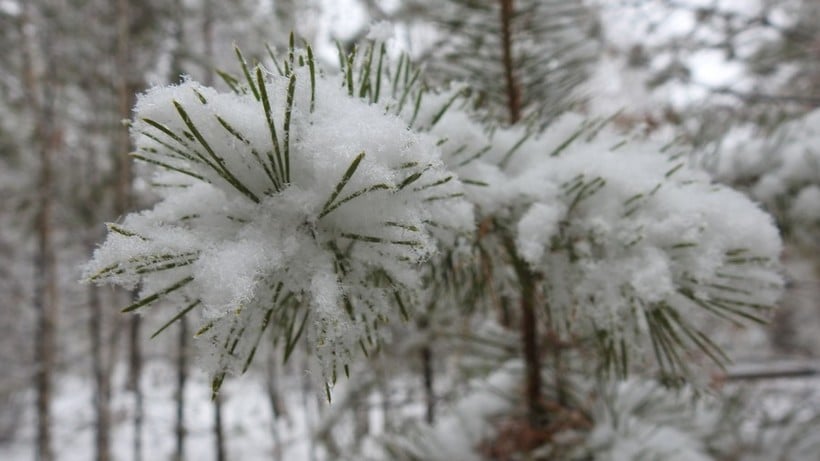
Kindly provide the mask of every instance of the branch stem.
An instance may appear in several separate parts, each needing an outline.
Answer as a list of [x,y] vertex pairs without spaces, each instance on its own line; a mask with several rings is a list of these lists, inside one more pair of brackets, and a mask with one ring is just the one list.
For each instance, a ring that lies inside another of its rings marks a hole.
[[502,59],[503,63],[507,98],[507,106],[509,113],[510,123],[514,124],[520,120],[521,116],[521,102],[520,85],[514,71],[513,53],[512,46],[512,23],[514,15],[514,0],[499,0],[501,8],[500,14],[501,28],[501,33]]

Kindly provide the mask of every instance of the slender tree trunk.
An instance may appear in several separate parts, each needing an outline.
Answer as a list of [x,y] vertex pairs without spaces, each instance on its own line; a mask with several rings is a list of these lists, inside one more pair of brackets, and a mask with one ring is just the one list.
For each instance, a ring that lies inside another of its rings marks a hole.
[[[422,382],[425,401],[425,420],[428,424],[432,424],[435,418],[434,414],[435,410],[434,373],[433,361],[432,338],[421,347],[420,355],[422,370]],[[427,313],[419,318],[418,327],[421,332],[428,332],[429,322],[429,315],[431,315],[434,308],[434,302],[427,305]]]
[[213,428],[214,432],[216,456],[216,461],[226,461],[227,459],[222,414],[222,396],[218,393],[213,397],[214,417],[214,426]]
[[[348,385],[358,391],[354,393],[347,392],[345,397],[352,397],[349,402],[352,408],[354,429],[354,442],[356,447],[361,447],[362,442],[367,435],[371,432],[370,417],[370,393],[364,386],[357,382],[348,381]],[[354,376],[358,374],[354,371]],[[338,404],[336,401],[334,405]]]
[[271,412],[271,433],[273,445],[273,459],[278,461],[283,460],[282,443],[278,428],[278,424],[281,417],[286,416],[286,409],[282,401],[280,391],[279,393],[278,378],[279,373],[278,364],[278,358],[273,349],[268,354],[267,394]]
[[[311,409],[311,399],[315,394],[309,375],[306,373],[302,373],[301,389],[302,405],[303,410],[307,427],[314,427],[318,418],[316,413]],[[308,439],[309,447],[309,461],[316,461],[317,457],[316,442],[316,436],[314,435]],[[304,354],[302,368],[306,370],[310,369],[311,350],[308,341],[304,341],[305,352]],[[317,413],[319,408],[317,404]]]
[[55,348],[57,324],[57,299],[55,261],[52,243],[51,215],[52,207],[52,185],[51,146],[46,145],[41,148],[40,155],[41,162],[40,181],[40,207],[37,218],[37,232],[38,248],[35,260],[35,289],[33,302],[37,317],[35,340],[35,361],[37,369],[35,376],[37,419],[37,430],[36,459],[40,461],[50,461],[54,459],[52,448],[51,421],[52,378],[56,352]]
[[[189,338],[188,318],[184,316],[179,321],[179,329],[177,359],[176,420],[175,424],[176,446],[174,458],[177,461],[183,461],[185,457],[185,441],[186,437],[185,418],[185,389],[188,377],[188,349],[187,345]],[[185,14],[183,0],[175,0],[174,5],[175,30],[174,31],[175,47],[171,57],[169,81],[175,83],[179,81],[183,72],[183,50],[186,45],[183,24]]]
[[95,461],[110,461],[110,433],[109,429],[111,424],[110,413],[110,377],[109,366],[104,357],[103,324],[104,315],[97,286],[88,286],[88,303],[90,312],[89,325],[89,333],[91,337],[92,359],[92,368],[95,386],[93,403],[95,412]]
[[[52,208],[52,151],[51,140],[46,140],[40,150],[41,167],[39,185],[39,209],[37,217],[37,235],[38,247],[35,259],[35,289],[33,303],[37,318],[35,341],[35,361],[37,369],[35,376],[35,384],[37,392],[37,460],[48,461],[54,459],[52,448],[51,421],[52,377],[56,354],[57,306],[55,259],[52,241],[51,216]],[[45,126],[41,128],[47,133],[50,127]]]
[[[135,96],[135,89],[132,83],[130,60],[131,56],[130,41],[130,9],[129,0],[118,0],[117,5],[118,36],[117,49],[117,60],[120,78],[118,84],[118,112],[123,119],[130,119],[131,109],[133,105]],[[130,151],[130,142],[127,130],[121,129],[116,145],[118,150],[114,158],[117,172],[117,183],[115,191],[115,208],[118,213],[124,213],[128,211],[131,205],[132,162],[126,154]]]
[[428,346],[424,346],[421,351],[421,355],[423,371],[423,381],[426,407],[425,420],[428,424],[433,424],[435,419],[435,402],[433,366],[433,357],[432,348]]
[[[35,460],[40,461],[50,461],[54,459],[51,428],[51,409],[53,373],[56,351],[57,311],[57,283],[51,221],[53,202],[53,155],[60,143],[59,132],[54,128],[53,95],[48,82],[44,82],[35,64],[37,50],[50,56],[50,50],[42,47],[31,20],[30,4],[23,2],[17,25],[21,39],[23,83],[27,101],[34,115],[35,127],[32,144],[36,146],[40,162],[40,170],[38,174],[38,209],[36,217],[36,234],[37,248],[34,259],[35,281],[32,303],[36,314],[34,358],[35,365],[34,384],[36,391],[36,431]],[[48,43],[46,37],[41,43]]]
[[390,433],[394,428],[394,423],[392,415],[392,405],[389,386],[387,377],[380,371],[377,371],[378,387],[382,398],[381,401],[381,410],[383,414],[384,431]]
[[177,357],[177,385],[176,398],[177,402],[175,431],[176,435],[176,448],[175,461],[182,461],[186,458],[184,448],[186,434],[184,412],[185,414],[185,389],[188,376],[187,363],[187,344],[189,335],[187,317],[182,317],[179,321],[178,356]]
[[[222,397],[217,393],[212,400],[212,404],[214,412],[214,424],[213,428],[215,441],[216,461],[223,461],[227,460],[226,453],[225,440],[222,417]],[[204,48],[204,55],[209,66],[211,65],[213,58],[214,51],[213,44],[213,27],[214,19],[211,0],[204,0],[202,7],[203,18],[202,29],[202,37]],[[213,70],[209,67],[206,71],[203,78],[204,85],[211,85],[214,79]]]
[[203,19],[201,32],[204,48],[205,62],[208,67],[203,82],[206,86],[212,85],[214,77],[213,67],[214,51],[214,39],[213,28],[214,20],[212,4],[212,0],[203,0]]
[[[119,79],[118,86],[119,103],[118,112],[123,119],[129,119],[134,102],[136,90],[131,69],[131,49],[130,45],[131,31],[131,0],[117,0],[116,7],[117,29],[117,59]],[[134,314],[129,321],[129,370],[128,389],[134,393],[135,408],[133,419],[134,432],[133,445],[133,461],[142,461],[142,433],[144,414],[144,398],[141,386],[141,381],[143,361],[140,340],[141,318]],[[122,129],[116,144],[118,153],[115,157],[117,177],[115,192],[115,209],[118,214],[123,214],[131,208],[132,163],[126,153],[130,151],[130,142],[127,130]],[[132,300],[137,293],[131,293]]]
[[[112,343],[113,333],[108,338],[105,330],[109,316],[104,308],[99,287],[90,284],[87,289],[88,323],[88,333],[90,338],[91,366],[94,388],[91,402],[94,409],[94,460],[99,461],[107,461],[111,460],[110,449],[110,437],[111,415],[110,409],[111,389],[111,370],[113,362],[112,352],[116,345]],[[97,220],[95,210],[95,184],[87,184],[88,188],[81,197],[84,202],[81,212],[87,232],[86,253],[91,255],[96,243],[101,236],[96,225]],[[96,161],[97,153],[92,141],[83,146],[88,154],[88,166],[78,173],[85,178],[96,178],[100,172]],[[98,99],[96,104],[103,104]]]
[[132,315],[129,326],[129,344],[131,345],[129,357],[129,378],[128,389],[134,393],[135,405],[133,421],[134,434],[132,444],[134,461],[142,461],[143,457],[142,452],[142,433],[144,418],[144,397],[140,381],[141,381],[143,361],[140,343],[141,317],[137,315]]

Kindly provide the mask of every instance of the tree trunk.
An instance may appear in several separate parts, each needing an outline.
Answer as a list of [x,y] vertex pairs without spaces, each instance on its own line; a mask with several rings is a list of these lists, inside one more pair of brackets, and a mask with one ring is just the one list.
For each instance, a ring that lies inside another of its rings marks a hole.
[[207,68],[203,82],[207,87],[213,85],[214,74],[213,70],[214,62],[214,30],[213,32],[214,19],[212,5],[212,0],[203,0],[203,19],[201,32],[204,48],[204,55]]
[[[134,105],[136,89],[132,83],[132,77],[130,67],[130,9],[129,0],[118,0],[117,5],[118,36],[117,51],[117,63],[119,68],[118,95],[118,112],[122,119],[130,119],[131,109]],[[117,151],[114,158],[117,172],[117,180],[115,192],[115,209],[117,213],[123,214],[131,208],[132,163],[127,154],[130,150],[130,141],[128,131],[121,128],[116,144]]]
[[433,424],[435,419],[434,413],[435,411],[435,396],[433,383],[434,379],[433,370],[433,357],[432,348],[428,346],[424,346],[421,351],[421,355],[423,371],[423,381],[426,407],[425,420],[428,424]]
[[281,417],[287,416],[286,410],[279,391],[278,380],[279,371],[278,366],[278,359],[275,349],[271,349],[268,354],[267,394],[271,412],[271,433],[273,445],[273,459],[278,461],[283,460],[282,443],[278,428],[278,424]]
[[[179,321],[178,351],[177,363],[176,417],[175,430],[176,440],[175,461],[181,461],[185,460],[185,440],[186,436],[185,421],[185,389],[188,376],[188,350],[187,343],[189,339],[188,318],[184,315]],[[185,40],[183,24],[184,18],[184,6],[182,0],[176,0],[174,5],[175,25],[174,37],[176,42],[171,58],[169,81],[175,83],[179,82],[183,73],[182,56]]]
[[[425,403],[425,421],[431,425],[434,421],[435,402],[434,381],[433,352],[431,344],[433,340],[432,335],[424,344],[421,349],[420,355],[422,370],[422,381]],[[426,314],[419,316],[418,325],[419,332],[425,332],[429,333],[429,318],[434,308],[434,303],[428,304]]]
[[[212,404],[214,411],[214,424],[213,428],[215,443],[216,457],[216,461],[226,461],[227,458],[226,453],[225,440],[222,417],[222,398],[218,392],[212,399]],[[211,0],[204,0],[202,7],[203,20],[201,29],[205,59],[210,67],[213,59],[214,50],[213,45],[213,25],[214,19],[212,11],[212,4]],[[208,68],[204,74],[203,81],[204,85],[211,85],[214,77],[212,69]]]
[[133,461],[142,461],[142,432],[144,416],[144,397],[140,381],[141,381],[143,361],[140,343],[141,317],[137,315],[132,315],[129,326],[129,342],[130,346],[129,363],[129,370],[128,389],[134,393],[135,405],[133,420],[134,434],[132,443],[133,449]]
[[103,324],[104,313],[101,304],[98,288],[94,286],[89,286],[88,293],[88,303],[90,312],[89,325],[89,333],[91,337],[92,369],[95,385],[93,402],[95,414],[95,461],[107,461],[111,460],[110,451],[110,428],[111,424],[110,413],[110,368],[104,357]]
[[[51,219],[52,205],[52,141],[46,138],[40,150],[41,169],[39,183],[40,193],[37,220],[37,253],[35,257],[35,286],[33,303],[37,319],[35,338],[35,356],[36,372],[35,376],[37,419],[37,429],[36,460],[49,461],[54,459],[52,448],[51,421],[52,377],[56,354],[57,300],[55,261],[52,239]],[[49,133],[50,129],[46,120],[41,120],[43,127],[38,127],[38,131]]]
[[187,343],[189,334],[187,317],[183,317],[179,321],[180,326],[179,331],[177,365],[177,387],[176,396],[177,402],[175,432],[176,434],[176,448],[175,461],[182,461],[185,459],[184,446],[186,434],[184,412],[185,414],[185,388],[188,376],[187,365]]
[[[117,0],[116,7],[117,29],[117,59],[119,80],[118,85],[118,113],[122,119],[130,119],[131,108],[134,104],[136,90],[131,69],[131,49],[130,45],[131,31],[131,9],[130,0]],[[141,386],[142,364],[142,355],[140,338],[141,320],[139,316],[132,315],[129,322],[129,370],[128,389],[134,393],[135,407],[133,419],[134,432],[133,445],[133,461],[142,461],[142,431],[144,412],[144,400]],[[117,178],[115,192],[115,211],[121,215],[127,212],[131,206],[132,163],[127,154],[130,150],[130,142],[127,130],[122,129],[116,143],[117,153],[115,160]],[[130,297],[136,297],[136,291]]]
[[[213,428],[215,441],[216,461],[226,461],[227,458],[226,453],[225,441],[222,417],[222,398],[218,392],[212,399],[212,403],[214,411],[214,424]],[[213,25],[214,19],[212,11],[212,4],[211,0],[204,0],[202,7],[203,21],[201,30],[204,49],[204,54],[209,67],[213,59],[214,50],[213,45]],[[214,77],[212,69],[208,68],[204,74],[203,81],[204,85],[211,85]]]
[[37,247],[34,259],[34,289],[32,303],[36,314],[34,358],[35,365],[34,384],[36,391],[36,431],[35,460],[40,461],[50,461],[54,459],[51,428],[51,408],[53,372],[56,352],[57,298],[55,259],[52,237],[51,218],[53,204],[53,155],[60,145],[60,135],[54,124],[53,97],[51,85],[44,81],[35,64],[37,52],[47,55],[43,59],[49,60],[50,50],[44,44],[49,42],[48,37],[44,37],[41,42],[34,34],[38,32],[48,34],[49,30],[37,31],[32,23],[29,2],[23,2],[17,24],[21,40],[22,78],[27,102],[34,116],[35,127],[31,142],[36,148],[40,163],[38,178],[38,209],[36,217],[36,235]]
[[[94,460],[99,461],[107,461],[111,460],[110,443],[111,413],[110,409],[111,391],[111,370],[115,357],[112,352],[116,349],[115,332],[106,333],[106,326],[111,317],[103,307],[100,290],[96,285],[89,285],[87,290],[88,322],[88,332],[90,339],[91,369],[94,385],[94,391],[91,402],[94,409]],[[84,202],[79,212],[83,217],[87,235],[86,245],[88,256],[92,253],[96,243],[101,236],[96,225],[97,221],[95,185],[85,182],[89,186],[79,198]],[[78,173],[85,178],[96,178],[100,173],[96,160],[99,155],[91,141],[84,148],[88,154],[88,166]],[[96,104],[103,105],[101,101],[97,100]]]
[[222,417],[222,399],[219,393],[217,393],[212,400],[214,411],[214,426],[213,428],[215,440],[216,461],[227,461],[224,431]]
[[[307,427],[315,427],[317,418],[317,414],[311,409],[311,397],[315,397],[315,391],[311,383],[311,379],[307,373],[301,373],[302,378],[301,383],[301,387],[302,407]],[[306,370],[310,370],[311,351],[310,346],[308,341],[303,341],[305,351],[303,359],[302,369]],[[316,442],[316,436],[311,436],[308,441],[309,447],[309,461],[316,461],[317,457]],[[317,404],[317,413],[319,408]]]

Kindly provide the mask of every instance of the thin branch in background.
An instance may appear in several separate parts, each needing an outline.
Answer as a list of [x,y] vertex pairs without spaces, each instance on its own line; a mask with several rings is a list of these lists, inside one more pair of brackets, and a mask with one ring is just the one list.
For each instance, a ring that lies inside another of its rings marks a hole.
[[814,109],[820,107],[820,96],[810,95],[771,94],[756,92],[744,92],[735,90],[725,87],[712,87],[705,85],[700,85],[713,93],[730,95],[736,97],[746,103],[797,103],[804,106],[808,109]]

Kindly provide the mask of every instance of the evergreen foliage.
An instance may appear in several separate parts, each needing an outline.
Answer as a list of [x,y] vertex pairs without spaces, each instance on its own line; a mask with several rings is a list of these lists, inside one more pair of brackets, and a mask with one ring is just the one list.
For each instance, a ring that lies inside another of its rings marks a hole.
[[414,267],[436,250],[433,228],[464,233],[472,227],[472,213],[457,179],[445,171],[431,139],[411,133],[399,119],[384,116],[381,110],[351,96],[353,86],[341,87],[336,79],[318,75],[309,47],[303,54],[291,47],[279,75],[269,75],[258,66],[251,72],[238,52],[246,81],[233,81],[236,92],[224,94],[192,82],[150,91],[138,101],[132,132],[137,150],[132,156],[166,171],[152,182],[165,198],[153,210],[129,216],[122,224],[109,224],[109,238],[85,273],[90,281],[115,283],[131,288],[141,285],[142,297],[123,311],[134,311],[172,295],[186,306],[172,321],[194,309],[202,310],[207,321],[198,332],[213,348],[216,389],[225,371],[246,371],[264,331],[271,326],[277,339],[283,340],[286,359],[304,330],[322,361],[325,380],[333,383],[358,349],[366,354],[378,345],[380,325],[400,313],[407,290],[418,290],[422,282]]
[[[219,73],[230,92],[191,81],[153,89],[139,97],[130,126],[135,158],[156,170],[150,184],[161,200],[155,206],[108,225],[108,237],[85,267],[85,280],[140,290],[140,297],[123,311],[143,312],[154,306],[177,306],[154,336],[187,315],[201,320],[196,336],[217,393],[226,375],[247,372],[266,335],[287,361],[302,340],[317,360],[328,401],[338,380],[359,366],[377,366],[373,356],[421,355],[428,388],[428,421],[405,420],[403,430],[384,434],[377,449],[384,459],[642,459],[713,459],[737,448],[718,436],[732,429],[722,408],[709,408],[704,377],[713,365],[724,367],[731,359],[712,334],[718,326],[766,321],[780,294],[780,237],[772,219],[747,197],[721,184],[688,161],[688,147],[614,129],[611,118],[595,118],[571,111],[594,52],[595,18],[583,3],[520,1],[477,2],[456,0],[429,9],[446,35],[431,48],[427,69],[406,55],[391,56],[378,33],[348,50],[338,45],[338,72],[317,61],[309,44],[298,47],[292,34],[283,54],[269,48],[269,64],[249,63],[237,48],[239,73]],[[443,415],[433,421],[434,376],[458,387]],[[432,345],[462,354],[457,368],[435,363],[430,357]]]
[[450,0],[442,2],[422,2],[415,0],[424,13],[423,17],[439,29],[438,40],[431,46],[425,59],[429,64],[427,75],[439,85],[455,81],[465,82],[477,96],[473,103],[481,110],[477,114],[486,122],[514,123],[524,119],[539,126],[578,104],[584,97],[575,90],[587,77],[590,64],[600,51],[597,42],[597,18],[585,2],[526,0],[485,2],[469,0]]

